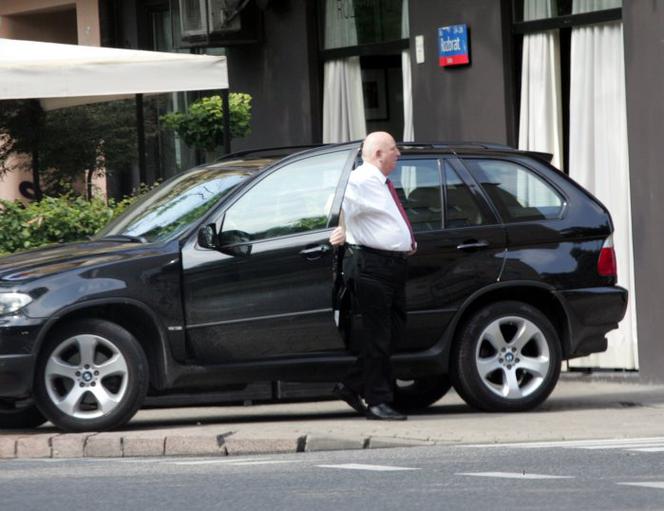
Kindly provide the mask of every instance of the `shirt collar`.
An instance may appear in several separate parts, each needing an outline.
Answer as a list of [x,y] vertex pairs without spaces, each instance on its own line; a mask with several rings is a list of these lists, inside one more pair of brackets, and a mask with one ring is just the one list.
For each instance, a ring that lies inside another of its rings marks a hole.
[[367,167],[367,169],[377,176],[379,176],[383,183],[387,182],[387,176],[386,176],[381,172],[379,168],[374,165],[370,163],[364,162],[364,164],[363,165]]

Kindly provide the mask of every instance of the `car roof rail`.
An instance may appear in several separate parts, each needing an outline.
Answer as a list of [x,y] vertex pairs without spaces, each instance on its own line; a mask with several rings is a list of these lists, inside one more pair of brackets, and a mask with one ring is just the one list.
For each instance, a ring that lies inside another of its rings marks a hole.
[[257,148],[233,152],[227,155],[222,156],[215,161],[219,162],[230,159],[241,158],[239,157],[248,158],[248,157],[255,158],[283,157],[288,156],[297,152],[318,148],[326,144],[313,144],[309,145],[283,146],[264,148]]
[[446,142],[442,143],[422,142],[399,142],[398,147],[406,149],[419,149],[442,150],[448,150],[452,152],[457,150],[472,149],[480,149],[511,152],[520,152],[526,154],[543,161],[550,163],[553,158],[553,154],[545,152],[529,150],[521,150],[506,144],[484,142],[468,141],[462,141],[460,142]]
[[551,164],[553,159],[553,154],[551,153],[541,152],[537,151],[533,151],[527,150],[529,151],[522,151],[525,153],[533,157],[534,158],[541,160],[547,163]]
[[496,143],[469,141],[448,141],[444,142],[399,142],[398,146],[406,148],[440,149],[446,149],[450,150],[467,148],[474,149],[482,149],[508,151],[515,151],[516,149],[508,145]]

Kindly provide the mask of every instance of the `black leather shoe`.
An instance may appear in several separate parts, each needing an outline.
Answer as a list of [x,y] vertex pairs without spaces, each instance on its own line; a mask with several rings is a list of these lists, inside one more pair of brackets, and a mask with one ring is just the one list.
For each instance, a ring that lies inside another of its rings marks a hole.
[[356,393],[341,383],[337,383],[334,387],[332,391],[333,395],[339,399],[344,401],[356,411],[361,414],[366,414],[366,407],[360,396]]
[[392,408],[388,404],[382,403],[377,405],[368,407],[366,413],[367,419],[372,420],[407,420],[407,416],[398,412]]

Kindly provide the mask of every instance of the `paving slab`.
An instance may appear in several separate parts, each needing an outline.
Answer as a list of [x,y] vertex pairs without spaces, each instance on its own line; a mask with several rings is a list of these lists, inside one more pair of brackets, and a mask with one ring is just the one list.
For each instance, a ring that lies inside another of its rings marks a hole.
[[0,437],[0,459],[16,458],[16,445],[17,437],[13,435],[4,435]]
[[57,435],[51,439],[52,457],[55,458],[80,458],[84,456],[86,442],[89,437],[93,435],[89,433],[70,434]]
[[364,437],[342,436],[321,436],[313,434],[315,435],[307,435],[305,442],[304,451],[309,452],[321,451],[344,450],[364,449],[368,439]]
[[166,436],[162,434],[163,435],[152,436],[148,435],[136,436],[128,435],[123,437],[122,445],[123,445],[123,457],[158,456],[163,456],[165,452]]
[[27,436],[23,436],[17,439],[16,444],[16,458],[47,458],[51,457],[51,439],[58,434],[47,433],[45,434],[36,434]]
[[226,456],[227,452],[223,440],[222,433],[200,434],[196,434],[184,435],[174,432],[174,434],[167,436],[165,442],[165,455],[170,456],[186,455],[191,456],[209,455]]
[[304,441],[304,437],[278,438],[236,438],[232,436],[226,438],[224,444],[227,451],[228,455],[241,455],[258,454],[281,453],[293,453],[303,449],[300,448]]
[[84,457],[122,457],[122,433],[98,433],[87,438],[84,448]]

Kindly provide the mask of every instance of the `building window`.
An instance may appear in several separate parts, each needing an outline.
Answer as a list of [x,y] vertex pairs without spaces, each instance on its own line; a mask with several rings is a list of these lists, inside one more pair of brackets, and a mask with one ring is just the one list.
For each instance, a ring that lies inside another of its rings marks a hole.
[[513,0],[514,19],[513,30],[516,36],[516,59],[517,82],[516,98],[519,139],[518,146],[523,149],[536,150],[553,154],[553,165],[568,172],[569,164],[570,99],[572,70],[585,65],[579,61],[581,53],[572,54],[573,38],[578,51],[589,43],[579,38],[581,28],[621,22],[622,14],[622,0]]
[[326,28],[324,38],[324,48],[329,49],[402,40],[402,0],[320,0],[321,10],[324,14],[324,24]]
[[323,142],[342,142],[364,138],[367,132],[382,130],[392,133],[396,139],[413,140],[410,62],[408,54],[409,36],[408,11],[408,0],[319,0],[321,47],[320,57],[324,71],[323,102]]

